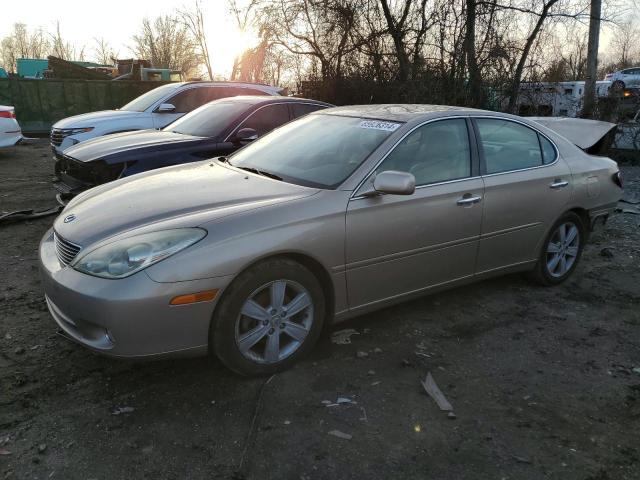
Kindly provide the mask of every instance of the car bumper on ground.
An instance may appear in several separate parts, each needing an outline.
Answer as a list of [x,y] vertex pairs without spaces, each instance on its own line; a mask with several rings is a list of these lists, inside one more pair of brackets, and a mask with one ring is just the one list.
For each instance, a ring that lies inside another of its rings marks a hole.
[[[52,317],[67,336],[92,350],[109,356],[134,358],[164,356],[203,355],[208,352],[209,327],[213,311],[220,294],[229,281],[230,277],[223,277],[172,283],[162,283],[154,281],[143,271],[123,279],[111,280],[86,275],[61,264],[56,254],[52,230],[49,230],[40,244],[40,264],[46,301]],[[214,300],[183,305],[170,305],[170,301],[176,296],[205,291],[219,289],[218,295]]]

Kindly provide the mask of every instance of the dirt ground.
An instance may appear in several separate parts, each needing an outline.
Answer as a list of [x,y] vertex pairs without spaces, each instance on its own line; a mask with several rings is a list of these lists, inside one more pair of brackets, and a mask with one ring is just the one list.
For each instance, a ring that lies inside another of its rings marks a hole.
[[[239,378],[213,358],[137,363],[101,358],[59,336],[44,303],[37,267],[37,243],[53,221],[52,217],[0,226],[0,478],[5,479],[388,479],[517,479],[640,480],[640,216],[621,212],[592,237],[574,277],[556,289],[533,286],[521,275],[508,276],[420,299],[339,325],[334,330],[349,328],[359,331],[346,346],[332,343],[328,334],[308,360],[268,380]],[[0,151],[0,211],[52,206],[55,201],[51,186],[52,162],[46,139]],[[429,371],[454,407],[456,419],[440,411],[420,384]],[[628,195],[640,196],[640,167],[624,167]],[[341,397],[354,402],[325,406]],[[344,439],[329,433],[336,430],[352,436]]]

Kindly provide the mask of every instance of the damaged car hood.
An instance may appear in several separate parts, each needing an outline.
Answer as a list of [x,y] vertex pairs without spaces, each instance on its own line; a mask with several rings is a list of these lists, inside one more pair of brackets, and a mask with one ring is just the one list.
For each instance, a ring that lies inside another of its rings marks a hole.
[[55,232],[67,240],[82,246],[87,246],[133,229],[151,225],[156,229],[165,229],[199,225],[222,217],[301,198],[315,194],[318,190],[272,179],[243,171],[218,162],[205,161],[192,164],[169,167],[125,178],[90,190],[72,200],[54,223]]
[[204,138],[170,132],[151,129],[149,130],[135,131],[102,136],[80,143],[65,150],[65,155],[81,162],[87,162],[117,154],[122,152],[160,145],[184,142],[200,141]]
[[616,124],[596,120],[562,117],[525,117],[530,120],[534,121],[546,127],[565,138],[580,148],[586,151],[594,146],[608,134],[612,129],[616,128]]

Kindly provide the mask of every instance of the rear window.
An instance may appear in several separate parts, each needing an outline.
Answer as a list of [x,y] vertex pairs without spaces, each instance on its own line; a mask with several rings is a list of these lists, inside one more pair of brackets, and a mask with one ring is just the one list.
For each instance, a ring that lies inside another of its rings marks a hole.
[[507,120],[497,119],[476,119],[476,123],[479,131],[480,141],[484,156],[486,174],[498,173],[534,167],[543,165],[541,146],[537,132],[521,124]]

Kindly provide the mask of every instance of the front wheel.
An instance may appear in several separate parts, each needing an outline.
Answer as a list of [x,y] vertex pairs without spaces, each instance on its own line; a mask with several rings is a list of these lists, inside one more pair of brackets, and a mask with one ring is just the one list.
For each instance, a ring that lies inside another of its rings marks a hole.
[[581,256],[586,238],[584,225],[580,217],[571,211],[561,217],[552,227],[542,247],[538,262],[533,273],[534,279],[544,285],[556,285],[565,281],[574,271]]
[[611,87],[613,91],[617,92],[618,93],[622,93],[625,87],[625,86],[624,82],[620,80],[617,80],[613,82]]
[[227,367],[242,375],[267,375],[287,368],[311,350],[321,333],[325,314],[325,300],[322,288],[314,275],[303,265],[288,259],[273,259],[261,263],[242,273],[228,288],[214,314],[210,342],[216,354]]

